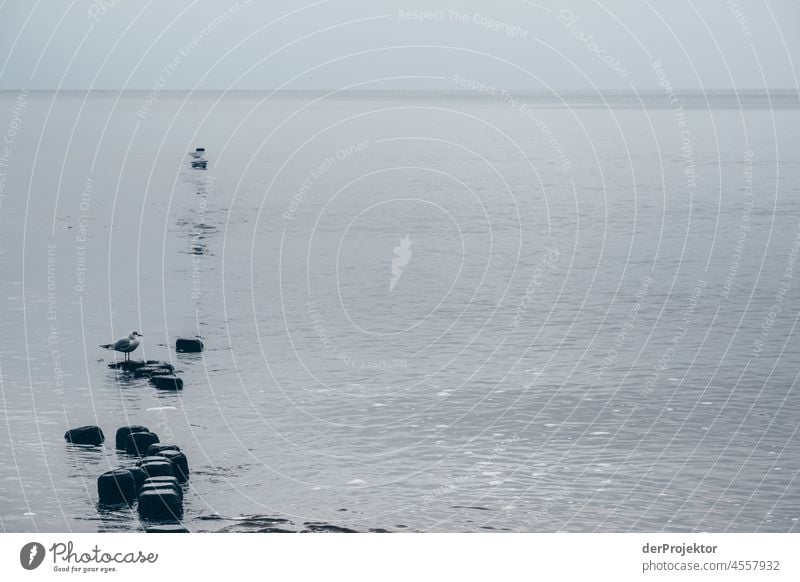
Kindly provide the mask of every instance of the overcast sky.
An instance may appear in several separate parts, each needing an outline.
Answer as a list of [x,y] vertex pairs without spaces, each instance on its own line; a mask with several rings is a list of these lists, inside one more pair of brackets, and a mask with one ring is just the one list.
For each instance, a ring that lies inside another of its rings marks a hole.
[[453,74],[518,90],[660,90],[654,62],[660,60],[668,81],[677,89],[798,89],[796,60],[800,54],[800,0],[695,0],[621,0],[617,1],[567,0],[560,2],[517,0],[319,0],[314,2],[236,1],[52,0],[0,0],[0,89],[205,89],[332,89],[359,83],[362,88],[454,89]]

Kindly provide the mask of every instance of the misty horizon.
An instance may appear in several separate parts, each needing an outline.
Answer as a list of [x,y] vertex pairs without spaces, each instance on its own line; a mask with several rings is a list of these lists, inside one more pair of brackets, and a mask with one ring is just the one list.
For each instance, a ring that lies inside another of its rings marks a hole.
[[448,0],[422,5],[390,0],[379,0],[366,7],[350,1],[319,1],[288,9],[276,3],[254,3],[244,0],[221,6],[207,0],[169,4],[155,8],[114,1],[84,0],[61,12],[52,6],[5,3],[0,10],[0,53],[8,55],[0,64],[0,90],[205,90],[267,91],[277,89],[316,91],[366,83],[378,90],[426,91],[447,89],[448,80],[454,73],[519,92],[579,92],[660,91],[660,81],[652,66],[658,62],[673,89],[681,91],[800,91],[793,60],[800,51],[800,41],[790,28],[800,20],[800,3],[787,1],[775,3],[761,11],[747,4],[682,2],[659,6],[629,2],[609,7],[586,0],[574,0],[563,5],[517,1],[493,3]]

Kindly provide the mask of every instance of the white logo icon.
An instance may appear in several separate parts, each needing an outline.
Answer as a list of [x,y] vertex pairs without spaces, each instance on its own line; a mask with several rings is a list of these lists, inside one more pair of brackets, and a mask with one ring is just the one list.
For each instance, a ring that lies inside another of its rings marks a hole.
[[413,242],[407,233],[401,239],[399,245],[393,248],[395,258],[392,259],[392,274],[390,282],[390,292],[392,292],[400,278],[404,269],[408,264],[413,254],[411,247]]

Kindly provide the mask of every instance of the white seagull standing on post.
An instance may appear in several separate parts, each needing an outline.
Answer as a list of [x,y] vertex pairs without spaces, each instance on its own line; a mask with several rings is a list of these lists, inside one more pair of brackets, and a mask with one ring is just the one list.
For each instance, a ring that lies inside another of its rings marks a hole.
[[129,359],[129,354],[137,349],[140,344],[142,335],[138,331],[133,331],[126,337],[121,338],[110,344],[100,345],[100,347],[124,353],[126,362]]

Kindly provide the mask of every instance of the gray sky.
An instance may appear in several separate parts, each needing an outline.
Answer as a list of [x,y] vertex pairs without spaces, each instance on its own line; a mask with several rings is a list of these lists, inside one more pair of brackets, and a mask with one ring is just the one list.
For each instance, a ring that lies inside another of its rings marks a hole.
[[[519,90],[660,90],[653,62],[659,59],[670,83],[677,89],[798,89],[800,1],[713,0],[695,1],[622,0],[618,1],[439,0],[319,0],[315,2],[230,1],[57,0],[7,0],[0,4],[0,89],[178,89],[332,89],[359,82],[372,89],[454,89],[453,75]],[[434,78],[376,81],[401,76]]]

